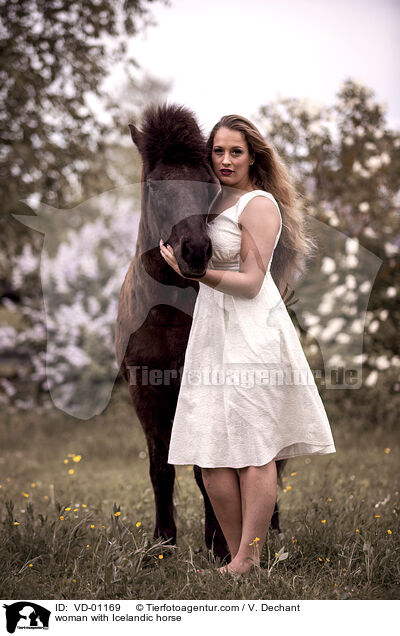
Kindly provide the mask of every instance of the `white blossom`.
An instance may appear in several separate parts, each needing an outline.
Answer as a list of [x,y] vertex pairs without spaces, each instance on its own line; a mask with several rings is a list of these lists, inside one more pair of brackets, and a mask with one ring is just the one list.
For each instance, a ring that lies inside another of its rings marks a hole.
[[321,268],[321,272],[324,274],[330,274],[336,270],[336,265],[334,259],[330,257],[325,256],[322,260]]
[[352,289],[352,290],[356,289],[357,285],[356,278],[355,279],[354,275],[346,275],[346,285],[348,289]]
[[347,238],[345,244],[346,253],[349,254],[356,254],[359,250],[359,242],[357,238],[351,239],[353,238]]
[[358,209],[363,213],[368,212],[370,208],[370,206],[368,202],[364,201],[365,202],[361,202],[358,206]]
[[378,320],[374,320],[369,324],[368,329],[368,331],[371,333],[376,333],[380,326],[380,324]]
[[375,361],[376,367],[380,370],[384,370],[390,367],[390,363],[388,359],[384,356],[383,355],[378,357],[377,357]]
[[370,386],[371,387],[375,385],[377,381],[378,377],[378,372],[375,370],[373,370],[368,376],[365,381],[366,386]]
[[385,241],[384,247],[386,256],[390,258],[390,257],[395,255],[398,254],[399,250],[399,246],[394,243],[386,242]]

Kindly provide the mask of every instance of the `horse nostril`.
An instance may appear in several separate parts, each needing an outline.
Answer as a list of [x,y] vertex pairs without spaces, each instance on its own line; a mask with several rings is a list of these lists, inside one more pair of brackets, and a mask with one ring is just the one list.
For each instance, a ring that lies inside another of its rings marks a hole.
[[211,241],[209,237],[205,237],[203,241],[201,241],[194,243],[189,239],[183,239],[181,247],[181,255],[184,261],[189,264],[194,265],[203,265],[205,260],[211,258]]

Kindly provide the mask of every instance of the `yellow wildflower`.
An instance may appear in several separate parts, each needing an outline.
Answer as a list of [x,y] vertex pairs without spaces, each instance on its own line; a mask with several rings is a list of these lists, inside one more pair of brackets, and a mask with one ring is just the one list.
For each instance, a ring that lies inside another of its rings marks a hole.
[[292,472],[290,476],[293,476],[297,475],[297,472]]
[[118,515],[119,517],[121,513],[119,511],[115,513],[114,512],[114,516],[118,517]]
[[69,460],[68,459],[64,459],[64,464],[68,464],[69,462]]
[[69,507],[65,508],[65,511],[70,511],[71,509],[72,508]]
[[28,567],[32,568],[33,566],[32,562],[31,564],[28,565]]
[[92,529],[94,529],[95,525],[94,527],[94,524],[91,524],[90,527]]
[[29,494],[24,492],[20,493],[26,498],[29,498]]
[[324,519],[320,521],[322,522],[320,523],[325,524],[326,523],[326,519]]
[[324,560],[320,557],[319,556],[319,561],[323,562],[322,561]]
[[76,579],[72,579],[72,582],[75,583],[77,582]]
[[73,475],[75,471],[73,470],[75,469],[69,469],[68,473],[69,475]]
[[163,555],[161,553],[158,557],[159,559],[163,559]]
[[16,526],[20,525],[20,523],[16,521],[14,523],[15,527]]
[[88,506],[86,504],[82,504],[82,508],[86,508]]
[[64,520],[64,516],[60,516],[60,518],[59,516],[60,520]]
[[327,560],[325,561],[330,562],[330,559],[328,558],[325,559]]
[[357,533],[359,533],[359,529],[358,528],[354,531]]
[[90,545],[88,544],[87,543],[86,548],[90,548]]
[[77,512],[78,510],[78,508],[76,508],[75,507],[74,512]]
[[387,531],[388,534],[392,534],[392,532],[389,528]]
[[328,497],[327,502],[331,502],[332,500],[333,499],[329,498]]
[[385,448],[385,453],[387,454],[391,452],[391,449],[389,448]]
[[82,456],[81,455],[77,455],[73,457],[73,461],[76,463],[80,462],[82,458]]
[[31,483],[31,487],[34,488],[36,487],[36,483]]
[[141,522],[139,520],[136,524],[136,527],[140,527],[141,526]]
[[287,490],[290,490],[292,488],[289,484],[287,487]]
[[382,516],[380,515],[375,515],[375,518],[379,518]]

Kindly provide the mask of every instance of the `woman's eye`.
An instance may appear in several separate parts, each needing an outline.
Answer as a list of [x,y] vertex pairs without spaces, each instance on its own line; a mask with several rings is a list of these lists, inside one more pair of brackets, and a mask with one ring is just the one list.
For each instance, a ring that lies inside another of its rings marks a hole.
[[[232,154],[242,154],[242,150],[238,149],[231,150]],[[215,150],[214,148],[214,153],[217,154],[221,154],[222,152],[222,150],[217,148]]]

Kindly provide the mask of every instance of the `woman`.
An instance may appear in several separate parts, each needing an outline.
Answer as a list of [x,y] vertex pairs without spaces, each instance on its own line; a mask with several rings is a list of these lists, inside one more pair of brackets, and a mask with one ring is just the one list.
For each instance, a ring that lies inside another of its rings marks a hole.
[[[336,453],[327,416],[295,329],[281,296],[286,291],[314,244],[304,234],[302,217],[296,207],[296,194],[285,167],[271,145],[267,144],[255,126],[243,117],[231,115],[222,118],[212,130],[207,145],[210,163],[222,186],[222,193],[208,219],[208,230],[213,246],[213,255],[199,288],[185,358],[183,374],[171,436],[168,460],[170,464],[195,464],[201,467],[204,483],[216,516],[226,539],[232,559],[228,565],[217,569],[222,573],[245,575],[260,564],[260,556],[275,505],[277,486],[276,460],[300,455]],[[160,241],[160,250],[163,257],[178,274],[182,275],[172,249]]]

